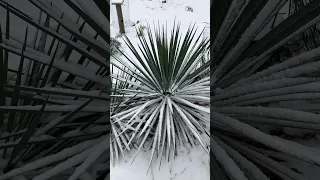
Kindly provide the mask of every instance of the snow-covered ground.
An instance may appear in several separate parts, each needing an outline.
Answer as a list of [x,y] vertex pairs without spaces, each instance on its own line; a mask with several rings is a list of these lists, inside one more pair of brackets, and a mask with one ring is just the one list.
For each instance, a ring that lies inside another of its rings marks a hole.
[[150,180],[197,180],[199,179],[204,180],[208,180],[210,176],[209,165],[209,158],[207,153],[199,146],[194,148],[186,147],[180,147],[176,158],[174,161],[166,162],[162,162],[161,167],[160,167],[158,162],[154,161],[153,165],[150,169],[147,175],[147,172],[151,154],[151,151],[147,150],[141,151],[133,162],[132,161],[136,153],[134,150],[128,153],[126,158],[119,161],[115,166],[111,167],[111,180],[125,180],[129,179]]
[[[210,178],[209,161],[209,156],[200,145],[195,147],[180,147],[176,158],[174,161],[166,162],[162,162],[160,170],[158,161],[154,161],[152,166],[147,174],[148,167],[151,154],[151,150],[146,150],[140,151],[136,159],[132,162],[136,152],[134,151],[129,152],[124,159],[122,159],[111,168],[111,180],[125,180],[129,179],[150,180],[207,180]],[[133,43],[137,43],[138,39],[135,28],[139,27],[140,24],[146,26],[148,23],[152,29],[154,24],[167,25],[168,31],[173,25],[174,21],[181,23],[181,32],[185,33],[191,23],[195,23],[198,28],[198,34],[210,23],[210,0],[167,0],[167,3],[162,4],[160,0],[130,0],[129,6],[130,22],[126,24],[125,30],[128,37]],[[115,6],[111,6],[111,11],[111,37],[117,37],[117,40],[121,42],[123,51],[128,52],[128,49],[124,47],[124,43],[121,37],[119,37],[119,31],[117,23],[117,18]],[[124,16],[128,15],[127,8],[123,7],[123,11]],[[193,11],[186,11],[188,5]],[[125,22],[128,18],[124,17]]]
[[[150,24],[151,27],[158,24],[163,25],[167,24],[168,29],[172,26],[175,20],[181,23],[181,30],[186,31],[188,27],[191,23],[196,23],[200,32],[205,26],[210,23],[210,0],[168,0],[167,3],[161,3],[160,0],[130,0],[129,4],[129,8],[130,20],[133,24],[139,25],[143,25]],[[111,36],[114,37],[119,33],[119,29],[117,27],[117,17],[115,7],[113,4],[111,7]],[[126,34],[129,38],[135,38],[136,36],[135,29],[134,25],[130,27],[129,22],[125,28]],[[187,6],[191,7],[193,10],[193,12],[185,10]],[[127,14],[126,9],[128,8],[123,8],[123,14],[126,15]],[[126,17],[123,18],[126,20]]]
[[[197,33],[200,34],[203,29],[207,26],[209,26],[210,20],[210,0],[170,0],[163,4],[158,0],[130,0],[129,7],[130,23],[127,22],[125,28],[126,34],[133,43],[138,43],[138,38],[136,34],[136,29],[140,26],[145,26],[150,25],[151,29],[153,29],[154,25],[158,26],[158,24],[163,25],[167,25],[168,30],[174,26],[174,22],[180,23],[181,29],[180,29],[183,34],[186,32],[189,26],[195,23],[198,29]],[[111,5],[111,37],[117,37],[117,40],[121,42],[123,46],[121,47],[124,51],[128,52],[124,42],[120,36],[119,38],[119,32],[118,23],[115,5]],[[127,9],[123,7],[123,12],[124,16],[128,14]],[[192,7],[193,11],[186,11],[186,7]],[[125,22],[127,17],[124,17]]]
[[[168,162],[162,159],[161,164],[160,163],[160,158],[152,162],[152,164],[148,172],[151,154],[151,150],[145,148],[139,152],[136,157],[136,151],[134,150],[130,151],[114,165],[111,164],[111,180],[126,180],[129,178],[135,180],[199,180],[197,179],[206,180],[210,180],[210,161],[209,155],[205,151],[199,144],[195,147],[191,147],[188,143],[183,146],[178,146],[177,155],[172,161]],[[209,145],[209,137],[204,135],[204,137]]]

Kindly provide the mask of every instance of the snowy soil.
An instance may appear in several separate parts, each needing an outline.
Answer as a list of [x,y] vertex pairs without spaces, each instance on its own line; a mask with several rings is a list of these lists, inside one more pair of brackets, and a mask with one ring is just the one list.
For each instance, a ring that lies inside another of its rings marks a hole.
[[[149,171],[148,171],[151,155],[151,150],[146,148],[142,149],[136,156],[136,150],[132,150],[126,153],[124,157],[120,157],[119,161],[114,164],[110,164],[111,168],[111,173],[110,180],[125,180],[129,179],[136,180],[199,180],[197,179],[206,180],[210,180],[210,157],[204,149],[196,142],[196,146],[192,147],[188,144],[184,144],[183,146],[178,145],[177,149],[177,153],[176,157],[169,162],[163,159],[162,159],[160,167],[160,157],[153,161]],[[203,137],[209,146],[210,139],[207,135],[203,134]],[[205,129],[209,130],[210,126],[208,123]],[[208,114],[207,116],[208,120],[209,118]],[[147,146],[149,146],[147,142]]]
[[132,151],[128,153],[125,159],[120,160],[116,165],[111,167],[111,180],[125,180],[129,179],[150,180],[197,180],[199,179],[204,180],[208,180],[210,176],[209,165],[209,158],[207,153],[203,150],[201,146],[198,146],[193,148],[181,147],[179,148],[177,156],[175,160],[169,162],[163,161],[159,170],[159,162],[155,161],[147,174],[148,167],[150,159],[151,153],[149,150],[142,150],[135,159],[131,165],[131,163],[137,151]]

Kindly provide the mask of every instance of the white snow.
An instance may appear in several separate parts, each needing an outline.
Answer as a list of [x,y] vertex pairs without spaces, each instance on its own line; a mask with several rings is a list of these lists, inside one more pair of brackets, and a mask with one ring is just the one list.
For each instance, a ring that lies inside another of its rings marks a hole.
[[127,154],[126,159],[123,159],[113,167],[111,167],[111,176],[110,176],[112,180],[125,180],[129,179],[138,180],[168,180],[172,179],[177,180],[208,180],[210,176],[209,165],[209,159],[208,155],[201,146],[197,146],[199,147],[191,148],[179,147],[178,151],[178,155],[174,161],[170,162],[163,161],[159,170],[159,162],[154,161],[153,165],[147,175],[147,171],[151,154],[151,151],[145,150],[140,151],[134,162],[131,164],[133,156],[137,153],[134,151],[132,151]]
[[112,0],[112,4],[122,4],[123,2],[123,0]]

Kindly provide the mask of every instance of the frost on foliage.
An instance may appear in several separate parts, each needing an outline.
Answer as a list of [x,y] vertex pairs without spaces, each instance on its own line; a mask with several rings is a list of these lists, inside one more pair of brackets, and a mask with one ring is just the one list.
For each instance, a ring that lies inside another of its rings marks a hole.
[[299,122],[320,123],[319,115],[312,113],[293,110],[289,109],[281,108],[259,107],[249,107],[251,106],[245,107],[238,107],[235,106],[231,107],[214,107],[211,109],[215,112],[219,112],[225,114],[233,114],[252,115],[270,117],[278,119],[285,119]]
[[256,81],[264,77],[266,77],[271,75],[274,73],[276,73],[284,70],[290,68],[300,65],[300,66],[304,64],[305,63],[311,62],[317,59],[320,55],[320,47],[319,47],[309,51],[305,52],[291,58],[281,63],[270,67],[247,78],[242,79],[236,83],[235,83],[228,88],[229,89],[242,84],[250,82],[251,83]]
[[70,168],[79,164],[84,161],[85,158],[94,150],[95,146],[94,146],[76,155],[71,157],[59,164],[55,166],[49,170],[33,178],[33,180],[43,180],[48,179]]
[[[240,53],[244,51],[245,47],[250,43],[259,32],[261,30],[261,26],[266,23],[264,22],[269,19],[271,14],[274,13],[275,9],[280,9],[279,2],[280,4],[281,0],[271,0],[267,2],[267,4],[257,16],[255,19],[245,31],[241,36],[238,42],[224,58],[222,62],[214,72],[214,76],[220,77],[220,74],[228,64],[229,63],[234,61],[234,60]],[[284,1],[282,1],[282,5],[284,5]]]
[[79,144],[63,150],[55,154],[47,156],[29,163],[25,165],[22,167],[14,169],[0,176],[0,180],[5,180],[9,178],[29,171],[38,169],[46,166],[58,161],[63,160],[67,158],[75,155],[84,151],[88,151],[88,149],[94,145],[98,142],[99,142],[99,139],[94,139],[96,140],[91,140],[83,142]]
[[229,146],[219,139],[217,139],[217,141],[225,150],[229,155],[231,157],[232,157],[239,166],[250,174],[255,178],[253,179],[265,180],[269,180],[269,179],[266,175],[262,173],[260,169],[247,159],[238,152]]
[[[71,112],[77,109],[81,105],[62,105],[64,106],[58,105],[47,105],[44,110],[44,111],[55,112]],[[27,106],[0,106],[0,109],[11,110],[17,110],[34,111],[40,111],[42,105],[33,106],[29,105]],[[104,112],[108,109],[107,106],[107,105],[103,106],[99,106],[99,107],[90,105],[83,108],[82,111],[87,112]]]
[[218,50],[222,44],[225,39],[226,35],[227,35],[240,11],[243,7],[245,3],[245,1],[243,0],[239,0],[237,1],[233,1],[230,8],[228,13],[226,16],[226,20],[223,22],[222,27],[219,31],[216,40],[215,38],[214,46],[215,44],[214,50]]
[[212,151],[214,155],[218,162],[222,164],[222,165],[230,175],[232,177],[235,179],[242,180],[248,180],[244,174],[236,164],[229,156],[226,152],[216,141],[214,137],[211,137],[210,142],[211,151]]
[[[244,105],[243,101],[247,102],[251,100],[251,102],[256,101],[261,103],[263,99],[272,101],[276,101],[278,97],[283,97],[291,95],[293,96],[292,99],[298,99],[300,93],[303,93],[304,97],[303,99],[307,100],[308,99],[308,94],[313,95],[312,99],[316,98],[317,96],[313,93],[318,93],[318,92],[320,88],[320,83],[318,82],[311,82],[313,83],[308,83],[296,85],[288,87],[278,88],[279,89],[273,88],[268,88],[271,90],[259,91],[261,92],[258,91],[254,93],[249,93],[241,96],[230,98],[227,100],[220,101],[218,102],[214,102],[214,105],[224,105],[228,104],[239,105],[239,104]],[[277,100],[280,101],[281,99]],[[259,89],[261,89],[260,86]],[[287,99],[282,99],[285,100]]]
[[[108,85],[108,83],[109,79],[101,76],[100,75],[96,75],[94,74],[96,73],[89,69],[78,64],[72,63],[71,62],[59,61],[57,58],[53,63],[53,67],[57,68],[63,71],[68,72],[72,74],[104,85]],[[29,52],[28,51],[24,52],[25,57],[49,65],[51,60],[51,57],[46,55],[41,54],[40,56],[37,51],[33,51]],[[16,54],[20,54],[21,50],[21,49],[14,48],[6,45],[0,44],[0,46],[9,50]]]
[[109,149],[110,143],[110,136],[107,136],[93,151],[84,161],[78,168],[76,168],[75,172],[72,174],[68,180],[76,180],[81,174],[85,172],[85,170],[89,167],[100,157],[102,153],[107,153],[109,152],[105,152]]
[[233,89],[225,90],[212,97],[211,100],[216,101],[235,97],[247,94],[275,89],[288,87],[292,86],[301,85],[308,83],[316,82],[316,81],[320,80],[320,78],[316,77],[297,77],[295,78],[283,78],[265,82],[255,83],[249,84],[245,86],[241,86],[237,88]]
[[320,164],[320,157],[316,154],[320,154],[320,150],[301,145],[297,143],[273,136],[266,134],[260,131],[255,128],[248,125],[239,121],[236,119],[217,113],[213,112],[215,113],[211,113],[211,118],[212,118],[231,128],[245,136],[256,141],[280,151],[296,157],[298,158],[314,164]]

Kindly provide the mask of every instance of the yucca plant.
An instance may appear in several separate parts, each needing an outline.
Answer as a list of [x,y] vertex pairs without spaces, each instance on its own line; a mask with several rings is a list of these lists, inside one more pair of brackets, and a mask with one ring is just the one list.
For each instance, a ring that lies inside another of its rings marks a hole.
[[[50,179],[105,179],[109,177],[110,118],[109,109],[111,81],[109,67],[110,51],[109,46],[110,42],[109,31],[81,0],[77,0],[77,4],[69,0],[64,0],[65,5],[69,6],[74,12],[62,12],[54,3],[44,0],[29,0],[31,6],[40,12],[39,17],[31,17],[26,9],[18,9],[11,5],[9,1],[0,0],[0,10],[6,12],[6,24],[0,24],[0,143],[0,179],[5,180],[19,178],[39,180]],[[24,40],[20,40],[17,35],[12,33],[11,25],[13,16],[27,23]],[[109,25],[109,6],[106,1],[94,1],[90,2],[95,4],[105,16],[106,22],[102,23]],[[20,60],[17,69],[8,69],[8,62],[13,62],[18,56]],[[75,13],[80,17],[75,21],[68,17],[68,13]],[[28,35],[28,29],[35,29],[35,36]],[[44,25],[41,21],[45,18]]]
[[[117,88],[118,95],[113,95],[124,98],[123,100],[131,103],[124,103],[120,105],[127,107],[110,116],[112,123],[117,123],[122,124],[119,128],[122,133],[128,138],[122,148],[126,148],[132,145],[137,145],[137,155],[143,146],[148,146],[150,142],[151,154],[150,166],[156,154],[157,157],[165,157],[167,161],[173,157],[176,152],[177,146],[186,143],[193,145],[199,144],[208,152],[207,143],[202,136],[210,134],[205,128],[209,121],[208,117],[209,113],[209,75],[202,77],[201,75],[209,69],[209,62],[198,66],[202,59],[203,54],[207,50],[209,43],[208,39],[203,40],[201,34],[197,35],[196,25],[191,25],[184,35],[180,30],[180,24],[175,23],[170,33],[165,26],[155,26],[153,31],[150,27],[146,28],[146,34],[139,36],[139,45],[134,45],[128,37],[124,35],[124,41],[132,54],[121,52],[123,56],[114,56],[115,60],[110,62],[119,68],[119,70],[126,74],[130,79],[122,77],[117,74],[111,74],[113,79],[123,82],[125,86]],[[125,70],[119,64],[127,68]]]
[[[111,73],[115,75],[117,79],[113,78],[111,93],[111,102],[110,111],[112,116],[116,114],[129,108],[131,103],[134,103],[134,96],[130,98],[125,97],[125,92],[121,91],[123,89],[133,88],[131,84],[127,83],[127,81],[135,81],[132,75],[125,73],[128,69],[122,65],[117,67],[121,67],[121,71],[113,65],[111,67]],[[125,124],[120,121],[116,121],[111,119],[112,126],[110,148],[111,163],[114,165],[119,159],[120,155],[125,156],[127,150],[131,150],[133,144],[127,144],[130,140],[128,134],[121,130],[124,128]],[[122,81],[117,78],[126,79],[126,81]]]
[[[292,179],[296,180],[309,179],[312,175],[300,171],[301,165],[305,164],[310,168],[320,166],[320,150],[297,141],[297,137],[304,134],[313,136],[320,133],[319,108],[319,93],[320,51],[319,47],[314,47],[302,53],[294,54],[290,57],[277,64],[272,64],[263,68],[260,68],[270,61],[275,52],[297,37],[307,32],[320,21],[320,0],[308,1],[289,16],[259,39],[255,39],[259,33],[273,18],[286,3],[293,3],[298,1],[274,0],[259,0],[255,1],[235,0],[223,1],[213,0],[212,9],[219,9],[219,11],[213,11],[213,24],[211,34],[214,39],[211,48],[212,52],[211,87],[211,138],[210,142],[211,152],[211,174],[214,179],[260,180],[275,179]],[[309,42],[317,40],[313,39]]]

